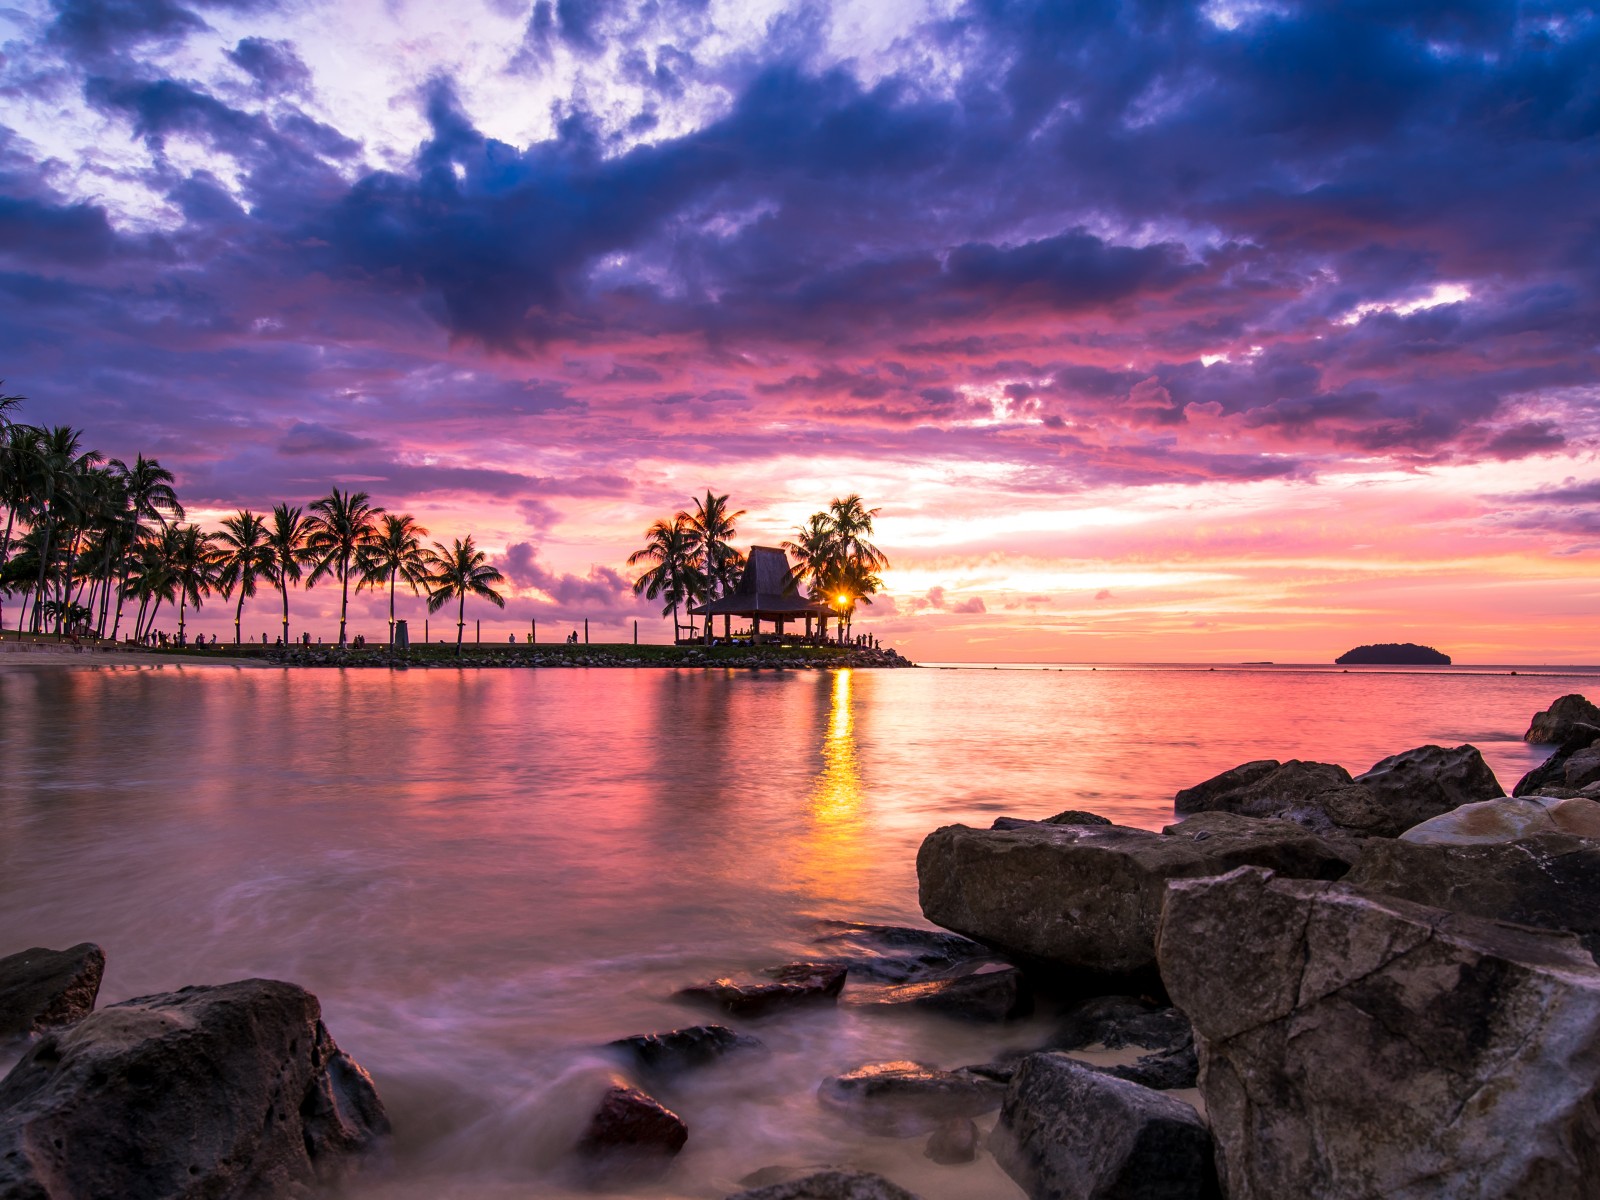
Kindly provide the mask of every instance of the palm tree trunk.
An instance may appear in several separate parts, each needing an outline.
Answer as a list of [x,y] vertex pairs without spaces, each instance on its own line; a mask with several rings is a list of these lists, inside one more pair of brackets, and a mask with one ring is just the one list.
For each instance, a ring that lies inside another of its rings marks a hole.
[[395,642],[395,596],[397,573],[398,567],[391,569],[391,585],[389,615],[389,643],[392,647]]
[[185,628],[187,593],[187,587],[181,587],[180,594],[180,620],[178,634],[179,645],[185,644]]
[[38,605],[37,600],[44,594],[46,573],[49,560],[49,550],[53,526],[49,511],[47,507],[44,519],[44,527],[41,544],[39,577],[34,591],[35,599],[35,612],[37,615]]
[[235,627],[235,642],[236,646],[241,644],[241,633],[240,629],[242,617],[242,609],[245,598],[245,592],[242,579],[241,579],[239,600],[236,608]]
[[287,592],[288,579],[286,575],[282,579],[281,588],[283,607],[283,644],[286,650],[289,645],[289,606]]
[[464,625],[464,612],[465,590],[463,590],[460,595],[458,611],[458,636],[456,650],[457,657],[461,653]]
[[7,521],[3,540],[0,540],[0,566],[5,562],[9,554],[9,549],[11,541],[15,516],[15,506],[7,506]]
[[342,647],[346,644],[346,623],[348,599],[348,557],[344,557],[341,560],[340,575],[342,594],[340,623],[338,644]]

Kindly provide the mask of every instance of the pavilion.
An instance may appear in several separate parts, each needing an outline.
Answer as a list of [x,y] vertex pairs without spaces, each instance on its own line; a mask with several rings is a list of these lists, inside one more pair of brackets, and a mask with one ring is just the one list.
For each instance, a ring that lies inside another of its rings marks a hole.
[[725,633],[730,629],[733,616],[750,619],[753,639],[759,642],[761,621],[773,622],[780,638],[784,635],[786,622],[802,620],[806,621],[806,637],[812,636],[812,620],[818,621],[818,634],[825,637],[827,620],[836,615],[827,604],[801,596],[786,554],[781,548],[752,546],[738,584],[730,593],[708,603],[689,606],[689,615],[707,617],[707,638],[710,634],[711,618],[721,614],[725,619]]

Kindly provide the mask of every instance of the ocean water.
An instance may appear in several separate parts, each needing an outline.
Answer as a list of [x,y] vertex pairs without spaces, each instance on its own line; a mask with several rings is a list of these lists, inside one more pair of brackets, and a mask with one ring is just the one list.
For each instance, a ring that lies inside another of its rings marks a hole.
[[[826,919],[922,924],[916,901],[915,850],[935,826],[1085,808],[1148,829],[1170,823],[1173,792],[1250,758],[1320,758],[1360,772],[1385,755],[1425,743],[1478,745],[1507,789],[1548,752],[1519,741],[1532,713],[1566,692],[1600,692],[1598,673],[1522,668],[1424,670],[1158,667],[804,672],[598,670],[411,672],[0,666],[0,953],[95,940],[109,955],[101,1001],[260,975],[297,981],[320,996],[332,1035],[373,1074],[396,1123],[394,1169],[358,1187],[357,1196],[533,1197],[584,1194],[566,1153],[617,1066],[598,1047],[609,1039],[716,1019],[670,1000],[678,986],[824,953],[815,942]],[[874,1018],[840,1008],[745,1024],[769,1049],[684,1078],[659,1095],[690,1122],[690,1143],[664,1179],[633,1188],[639,1196],[721,1197],[759,1167],[835,1163],[880,1170],[930,1200],[1021,1196],[987,1156],[969,1167],[937,1167],[921,1156],[922,1139],[875,1139],[819,1108],[814,1093],[824,1075],[887,1058],[958,1067],[1039,1036],[1038,1021],[999,1032],[939,1021]]]

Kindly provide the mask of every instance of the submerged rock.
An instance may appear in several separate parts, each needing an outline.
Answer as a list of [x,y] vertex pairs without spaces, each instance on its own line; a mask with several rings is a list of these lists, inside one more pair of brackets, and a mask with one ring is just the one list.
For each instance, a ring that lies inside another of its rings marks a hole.
[[1360,890],[1484,918],[1573,933],[1593,955],[1600,955],[1600,841],[1558,833],[1512,841],[1458,844],[1396,840],[1375,844],[1344,882]]
[[730,1196],[726,1200],[920,1200],[916,1196],[879,1175],[867,1172],[829,1169],[807,1175],[801,1178],[746,1190]]
[[1140,997],[1104,996],[1085,1001],[1069,1012],[1050,1040],[1048,1050],[1073,1050],[1095,1045],[1114,1050],[1132,1046],[1153,1050],[1172,1050],[1192,1043],[1192,1031],[1187,1017],[1178,1010]]
[[1559,698],[1548,709],[1535,713],[1523,740],[1530,743],[1563,743],[1578,735],[1587,736],[1591,741],[1600,735],[1600,709],[1580,694],[1569,694]]
[[845,1115],[870,1132],[886,1136],[907,1136],[930,1131],[951,1118],[972,1117],[999,1108],[1005,1085],[967,1070],[945,1071],[907,1060],[869,1064],[825,1080],[817,1092],[823,1106]]
[[723,978],[682,989],[674,994],[677,998],[693,1003],[707,1004],[736,1017],[758,1017],[794,1007],[835,1003],[847,977],[846,967],[835,963],[795,963],[769,971],[774,981],[741,983]]
[[738,1033],[724,1026],[712,1024],[688,1027],[661,1033],[629,1036],[609,1043],[609,1047],[626,1054],[639,1069],[661,1074],[673,1074],[710,1065],[733,1052],[762,1049],[764,1045],[755,1037]]
[[845,966],[852,976],[893,983],[901,983],[941,975],[970,964],[993,958],[992,952],[974,941],[945,931],[854,922],[828,921],[829,932],[819,935],[815,942],[845,952],[829,962]]
[[1160,936],[1161,976],[1194,1025],[1202,1065],[1200,1081],[1230,1200],[1388,1198],[1593,1196],[1600,1173],[1600,971],[1574,938],[1480,920],[1327,883],[1275,878],[1265,871],[1244,869],[1219,877],[1172,883]]
[[1582,797],[1567,799],[1537,796],[1506,798],[1466,805],[1406,830],[1397,840],[1416,845],[1469,845],[1511,842],[1546,834],[1566,834],[1579,837],[1600,838],[1600,803]]
[[86,1017],[93,1009],[104,970],[105,956],[99,945],[85,942],[62,951],[36,947],[0,959],[0,1041],[69,1025]]
[[300,1194],[314,1184],[333,1181],[383,1141],[390,1125],[369,1077],[327,1034],[315,996],[292,984],[263,979],[192,988],[111,1005],[37,1041],[0,1085],[0,1196],[44,1200],[97,1197],[273,1197]]
[[1031,1007],[1029,994],[1021,970],[1000,964],[989,964],[970,973],[943,979],[881,987],[858,988],[843,995],[843,1004],[868,1012],[885,1013],[914,1009],[974,1022],[1002,1023],[1026,1014]]
[[1102,1073],[1158,1091],[1185,1089],[1196,1087],[1198,1077],[1198,1055],[1192,1043],[1175,1049],[1155,1054],[1141,1056],[1133,1063],[1097,1067]]
[[1348,872],[1349,858],[1330,843],[1297,828],[1281,836],[1212,836],[1199,840],[1122,827],[1055,826],[1041,823],[1010,830],[979,830],[960,825],[943,827],[925,838],[918,855],[919,899],[927,919],[994,947],[1016,959],[1080,977],[1082,983],[1154,974],[1155,933],[1167,880],[1223,873],[1240,864],[1262,865],[1293,876],[1336,878]]
[[980,1139],[978,1129],[972,1118],[953,1118],[940,1124],[930,1136],[924,1150],[924,1156],[941,1165],[958,1165],[973,1162],[978,1156]]
[[592,1158],[609,1157],[614,1167],[623,1165],[623,1169],[653,1160],[666,1160],[676,1155],[688,1141],[688,1127],[678,1115],[638,1088],[618,1084],[606,1092],[578,1144],[579,1153]]
[[1024,1059],[1006,1094],[1000,1121],[989,1142],[999,1164],[1036,1200],[1070,1197],[1074,1200],[1213,1200],[1218,1196],[1211,1136],[1195,1109],[1180,1100],[1103,1073],[1058,1053],[1041,1053]]

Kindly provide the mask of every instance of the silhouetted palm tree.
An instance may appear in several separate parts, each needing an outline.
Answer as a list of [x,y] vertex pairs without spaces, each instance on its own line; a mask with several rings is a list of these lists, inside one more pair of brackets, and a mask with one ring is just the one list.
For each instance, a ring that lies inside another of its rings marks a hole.
[[135,622],[134,640],[139,642],[153,631],[155,619],[163,602],[174,602],[177,598],[176,562],[181,538],[179,530],[173,526],[165,526],[141,540],[135,555],[131,570],[123,588],[127,595],[140,599],[140,607]]
[[643,594],[649,599],[664,598],[663,616],[670,612],[673,618],[675,643],[680,633],[678,615],[679,606],[700,596],[705,589],[705,577],[695,564],[688,514],[679,513],[671,521],[657,520],[648,529],[646,546],[630,555],[627,561],[630,567],[646,561],[656,564],[640,575],[633,585],[634,595]]
[[806,524],[797,528],[794,539],[782,542],[782,548],[797,560],[798,566],[794,571],[796,585],[808,584],[811,597],[820,599],[829,594],[830,579],[836,574],[839,560],[837,542],[832,521],[826,512],[811,515]]
[[131,553],[147,524],[164,529],[170,518],[182,520],[186,513],[174,490],[175,476],[155,459],[146,459],[141,453],[131,467],[115,458],[109,464],[113,471],[121,474],[126,494],[125,520],[127,524],[122,543],[124,561],[122,574],[123,586],[119,591],[118,609],[110,635],[115,638],[119,629],[122,613],[121,594],[126,591],[127,569],[131,564]]
[[242,644],[242,610],[245,599],[255,595],[257,578],[271,578],[275,562],[275,552],[269,540],[269,531],[263,519],[249,510],[242,510],[233,516],[222,520],[223,530],[216,537],[219,584],[225,597],[231,597],[236,587],[239,592],[235,618],[235,645]]
[[290,645],[288,586],[302,577],[303,569],[316,561],[316,552],[307,545],[311,524],[300,507],[279,503],[273,509],[271,526],[266,535],[267,544],[272,554],[272,566],[268,577],[282,592],[283,645]]
[[361,551],[358,557],[358,570],[361,576],[358,587],[389,587],[389,641],[392,646],[395,639],[395,602],[397,582],[404,580],[415,595],[427,582],[433,559],[420,540],[429,533],[407,514],[384,514],[375,540]]
[[217,585],[220,566],[213,535],[204,532],[197,526],[190,525],[177,530],[177,540],[172,569],[180,603],[180,619],[178,635],[181,644],[185,639],[186,608],[192,603],[197,610],[203,606],[203,599],[213,591]]
[[341,585],[341,605],[338,643],[342,646],[346,643],[347,611],[351,568],[357,554],[373,544],[377,538],[376,520],[382,515],[382,510],[372,505],[368,493],[344,491],[334,487],[328,495],[312,503],[311,526],[307,544],[317,555],[315,566],[308,580],[308,586],[314,586],[319,579],[331,573],[335,574]]
[[433,548],[433,562],[429,577],[428,611],[436,612],[452,598],[459,599],[457,653],[461,650],[464,625],[464,602],[469,594],[484,598],[503,610],[506,601],[490,586],[503,580],[502,574],[488,563],[488,556],[475,548],[471,535],[457,540],[449,547],[435,541]]

